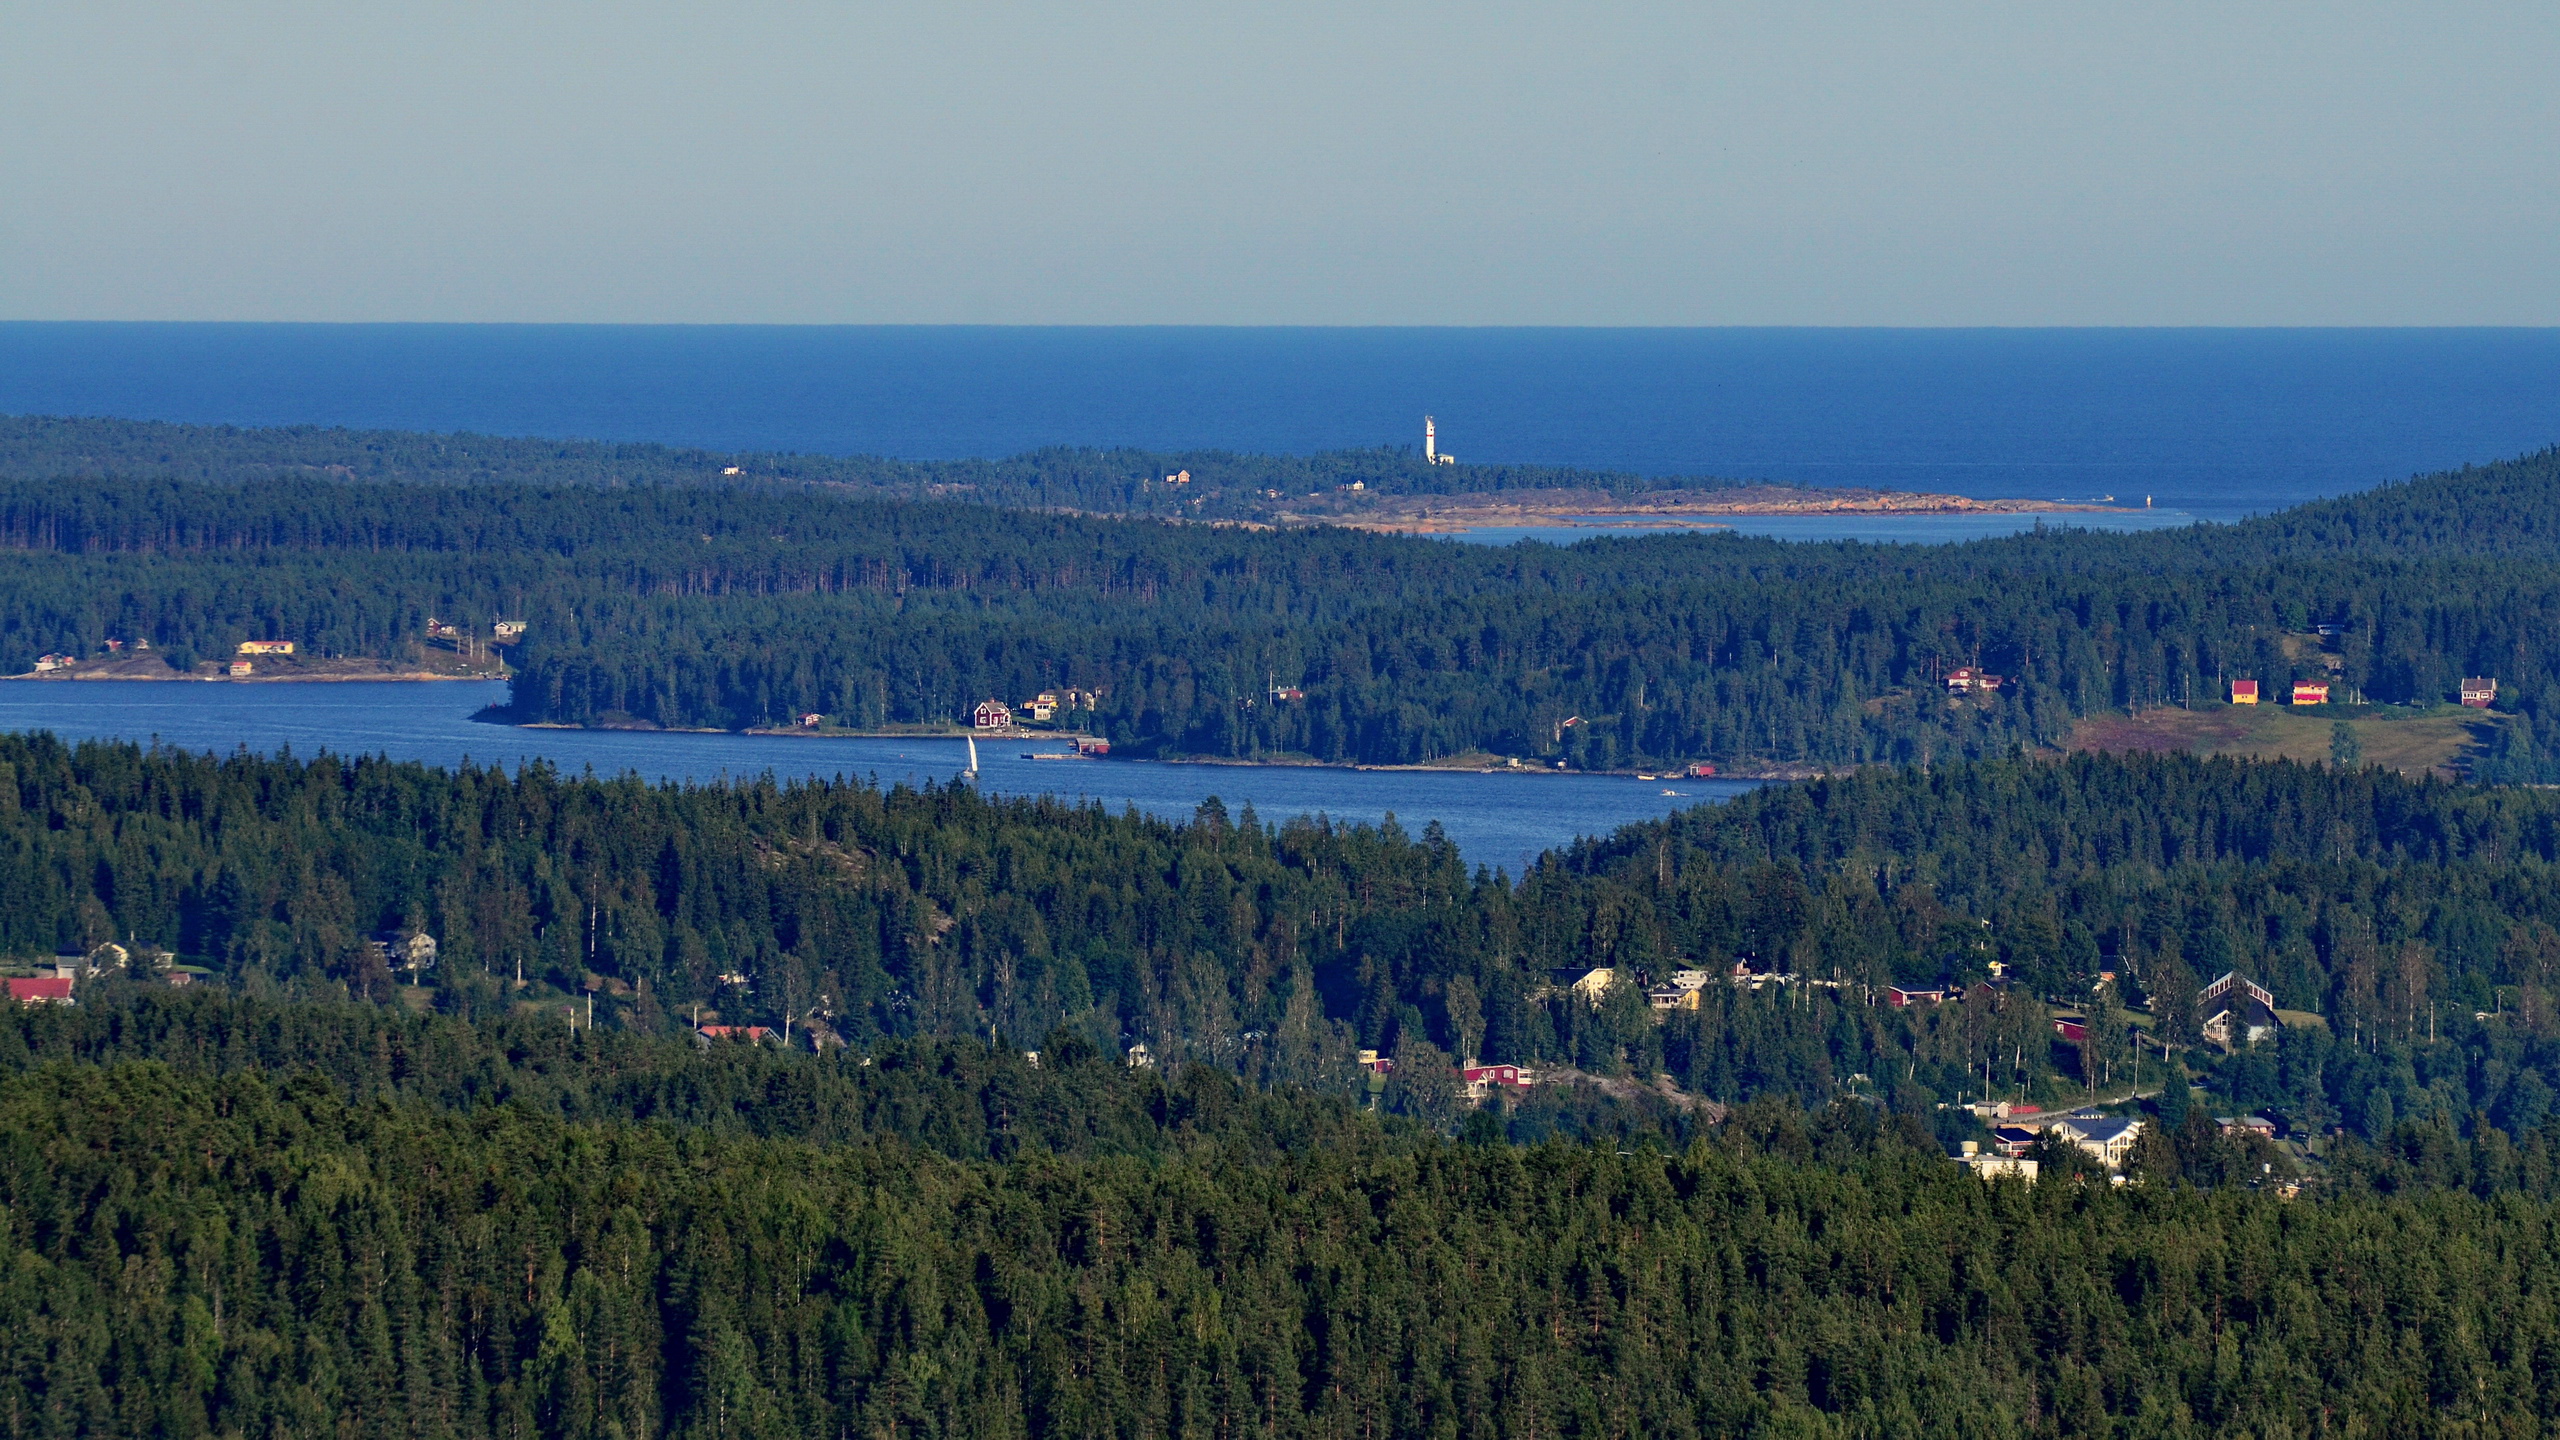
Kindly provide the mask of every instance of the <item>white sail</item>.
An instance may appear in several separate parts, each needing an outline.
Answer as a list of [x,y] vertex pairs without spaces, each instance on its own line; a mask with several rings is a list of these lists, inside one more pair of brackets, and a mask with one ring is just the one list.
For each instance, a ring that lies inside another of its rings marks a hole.
[[973,778],[979,773],[979,760],[973,736],[967,738],[969,761],[965,774]]

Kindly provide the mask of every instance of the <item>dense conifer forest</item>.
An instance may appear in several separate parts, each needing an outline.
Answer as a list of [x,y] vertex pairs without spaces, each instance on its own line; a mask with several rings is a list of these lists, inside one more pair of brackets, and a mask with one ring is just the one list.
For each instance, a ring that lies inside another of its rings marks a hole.
[[[2560,511],[2553,453],[2414,481],[2241,524],[2138,536],[2062,531],[1952,547],[1810,545],[1696,536],[1491,548],[1321,530],[1282,533],[957,504],[942,483],[856,486],[792,476],[728,479],[663,450],[311,432],[224,432],[100,422],[20,422],[1,458],[0,542],[17,553],[0,589],[0,667],[141,638],[183,663],[228,656],[242,639],[293,639],[312,656],[415,655],[431,618],[473,626],[521,619],[511,716],[530,721],[745,729],[817,714],[848,728],[960,722],[979,700],[1074,688],[1101,696],[1084,723],[1128,753],[1406,763],[1481,752],[1570,767],[1926,762],[2057,743],[2084,714],[2219,699],[2229,678],[2329,680],[2342,698],[2424,707],[2448,702],[2463,675],[2496,675],[2509,722],[2482,763],[2499,780],[2560,780],[2551,634],[2560,633]],[[1959,666],[2002,674],[2004,686],[1950,701],[1941,682]],[[1065,475],[1086,460],[1051,454],[1006,464]]]

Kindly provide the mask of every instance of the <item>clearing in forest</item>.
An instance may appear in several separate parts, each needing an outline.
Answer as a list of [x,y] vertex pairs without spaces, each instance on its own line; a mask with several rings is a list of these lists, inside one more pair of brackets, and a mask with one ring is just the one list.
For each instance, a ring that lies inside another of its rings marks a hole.
[[2334,724],[2343,720],[2351,726],[2360,744],[2362,762],[2409,774],[2428,772],[2456,779],[2493,736],[2503,717],[2447,705],[2424,711],[2387,706],[2294,708],[2277,706],[2196,708],[2159,708],[2132,715],[2114,714],[2085,717],[2076,724],[2064,747],[2070,751],[2151,752],[2183,751],[2200,755],[2311,761],[2330,760]]

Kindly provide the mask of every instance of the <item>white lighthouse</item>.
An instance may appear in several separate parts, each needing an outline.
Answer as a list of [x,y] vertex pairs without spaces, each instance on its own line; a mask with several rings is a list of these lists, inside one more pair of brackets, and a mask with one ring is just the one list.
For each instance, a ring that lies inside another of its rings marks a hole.
[[1433,417],[1426,415],[1425,420],[1424,453],[1427,464],[1438,465],[1451,465],[1455,463],[1454,456],[1438,453],[1436,446],[1436,427]]

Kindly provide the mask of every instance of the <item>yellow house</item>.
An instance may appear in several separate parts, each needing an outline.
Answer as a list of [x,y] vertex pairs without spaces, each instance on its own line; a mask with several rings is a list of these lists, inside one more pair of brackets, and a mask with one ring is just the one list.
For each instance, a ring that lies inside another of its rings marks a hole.
[[241,642],[238,647],[238,653],[245,656],[266,655],[293,655],[296,643],[289,640],[250,640]]

